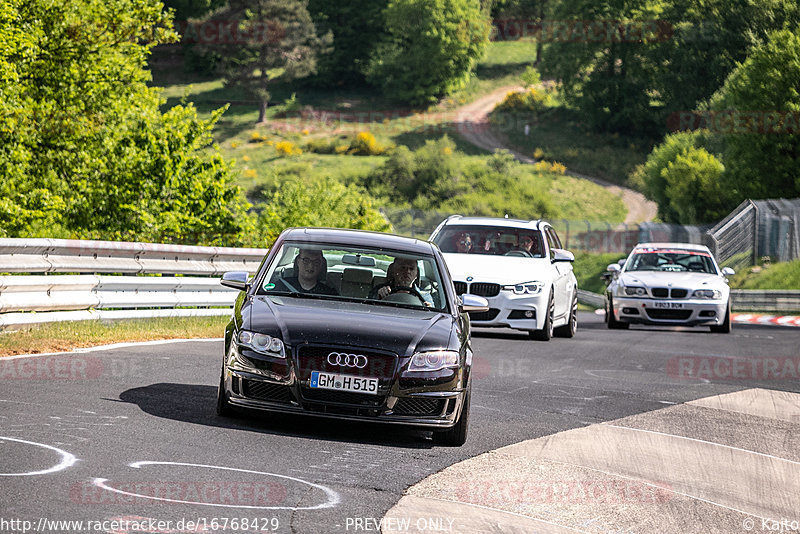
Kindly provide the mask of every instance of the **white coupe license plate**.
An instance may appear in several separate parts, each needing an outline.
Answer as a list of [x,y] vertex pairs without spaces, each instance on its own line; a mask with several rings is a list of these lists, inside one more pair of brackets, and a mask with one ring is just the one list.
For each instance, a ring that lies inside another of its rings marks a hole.
[[367,378],[313,371],[311,375],[310,387],[314,388],[356,392],[368,394],[378,394],[378,378]]
[[668,302],[654,302],[653,305],[655,308],[678,309],[684,308],[682,303]]

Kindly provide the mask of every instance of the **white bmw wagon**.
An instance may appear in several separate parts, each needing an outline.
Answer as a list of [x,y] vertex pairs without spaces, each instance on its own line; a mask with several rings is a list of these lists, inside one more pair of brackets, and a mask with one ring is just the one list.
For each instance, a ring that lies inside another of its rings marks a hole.
[[537,220],[529,221],[500,218],[468,217],[453,215],[441,223],[429,238],[441,249],[459,295],[468,294],[485,297],[490,304],[487,312],[470,312],[471,325],[482,327],[505,327],[529,332],[532,338],[547,341],[553,336],[574,337],[577,327],[577,281],[573,273],[573,254],[563,249],[561,242],[553,227],[548,222]]

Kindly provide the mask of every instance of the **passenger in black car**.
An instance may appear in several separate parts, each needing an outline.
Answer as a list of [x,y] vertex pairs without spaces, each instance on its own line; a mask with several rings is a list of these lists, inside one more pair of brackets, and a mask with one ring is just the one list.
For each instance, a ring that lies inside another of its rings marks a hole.
[[327,273],[327,263],[321,251],[301,249],[295,258],[294,263],[294,276],[280,279],[275,283],[275,289],[296,292],[324,295],[338,295],[336,289],[321,281]]

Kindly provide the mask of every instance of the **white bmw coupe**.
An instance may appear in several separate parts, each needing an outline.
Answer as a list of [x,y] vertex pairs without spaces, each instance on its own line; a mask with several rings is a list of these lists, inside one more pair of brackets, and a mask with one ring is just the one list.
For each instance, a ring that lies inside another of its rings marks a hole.
[[727,333],[731,330],[731,311],[730,290],[726,277],[735,274],[731,268],[720,269],[707,246],[681,243],[646,243],[636,245],[623,265],[611,264],[606,268],[612,275],[612,279],[605,292],[605,313],[608,329],[626,329],[631,324],[678,326],[708,325],[712,332]]

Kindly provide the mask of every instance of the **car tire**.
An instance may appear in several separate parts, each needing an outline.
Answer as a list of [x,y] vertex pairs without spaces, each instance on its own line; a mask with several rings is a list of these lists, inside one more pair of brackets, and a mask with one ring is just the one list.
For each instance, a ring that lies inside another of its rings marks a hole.
[[434,432],[433,438],[436,443],[447,446],[457,447],[461,446],[466,442],[469,420],[471,390],[468,388],[459,418],[455,425],[445,431]]
[[721,325],[715,325],[710,327],[710,331],[713,333],[731,333],[731,305],[729,300],[728,302],[725,318]]
[[225,388],[224,378],[225,368],[223,363],[218,389],[216,411],[217,415],[221,417],[231,417],[234,415],[234,411],[229,401]]
[[538,330],[529,331],[530,337],[536,340],[543,341],[548,341],[553,337],[554,331],[553,323],[554,309],[555,307],[553,293],[551,291],[548,303],[548,312],[542,329]]
[[619,321],[614,317],[613,308],[613,302],[610,298],[608,301],[608,307],[606,311],[606,322],[609,329],[628,329],[630,325],[626,322]]
[[577,330],[577,305],[578,307],[577,295],[573,299],[571,306],[567,324],[554,329],[554,335],[558,337],[569,338],[573,338]]

